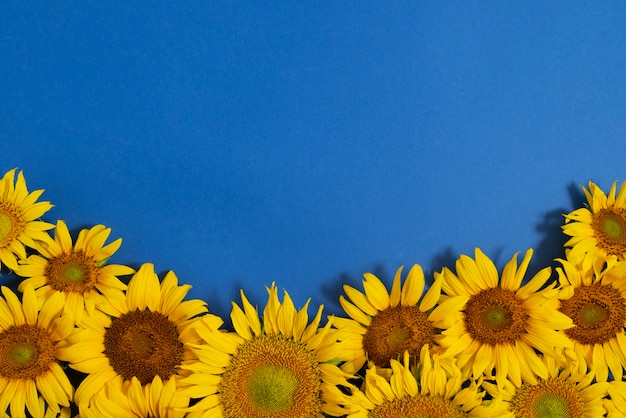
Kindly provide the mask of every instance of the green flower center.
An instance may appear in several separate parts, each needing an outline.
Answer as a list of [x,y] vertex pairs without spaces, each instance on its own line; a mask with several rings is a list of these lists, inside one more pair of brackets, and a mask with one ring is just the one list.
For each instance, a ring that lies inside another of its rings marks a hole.
[[25,367],[31,364],[36,358],[38,352],[36,348],[30,344],[25,344],[17,344],[10,349],[10,356],[16,366],[20,368]]
[[66,265],[62,275],[69,281],[75,283],[84,281],[88,273],[87,269],[83,265],[75,263],[70,264]]
[[516,343],[526,332],[528,315],[522,301],[513,291],[498,287],[482,290],[476,294],[471,296],[465,307],[464,316],[464,321],[469,334],[480,342],[485,344],[494,345],[506,343]]
[[483,318],[485,326],[489,328],[494,331],[501,331],[507,329],[511,324],[511,313],[505,308],[501,306],[490,306],[485,310]]
[[605,251],[609,254],[618,255],[623,255],[626,251],[626,209],[620,208],[606,208],[600,210],[594,214],[591,226],[594,231],[597,242],[597,246]]
[[626,320],[626,300],[619,289],[610,284],[596,282],[590,285],[577,287],[572,297],[561,302],[560,311],[572,319],[575,326],[564,331],[570,339],[582,344],[602,344],[614,338],[623,331]]
[[367,354],[368,358],[378,366],[387,368],[391,359],[396,359],[408,350],[412,358],[419,358],[419,352],[425,344],[434,344],[433,339],[435,334],[435,330],[426,313],[419,310],[418,306],[398,306],[385,309],[372,318],[372,322],[363,338],[363,347]]
[[579,316],[580,326],[588,328],[593,328],[597,327],[601,325],[609,318],[610,312],[606,307],[600,304],[596,303],[587,303],[580,308]]
[[399,352],[402,348],[406,346],[407,342],[411,339],[411,332],[408,328],[400,327],[391,332],[387,337],[390,348],[394,351]]
[[608,217],[604,219],[602,227],[605,234],[609,237],[613,239],[619,239],[623,237],[623,224],[621,219],[617,219],[612,217]]
[[55,343],[52,339],[48,331],[33,325],[12,325],[0,333],[0,377],[7,379],[21,379],[30,380],[49,372],[51,364],[56,361],[55,350]]
[[572,416],[567,400],[558,394],[550,393],[543,393],[535,400],[534,409],[534,416],[544,418],[566,418]]
[[584,401],[575,384],[564,380],[556,379],[550,379],[548,380],[541,380],[535,385],[524,383],[516,391],[510,402],[511,406],[511,411],[517,417],[550,418],[573,418],[585,416],[584,411]]
[[322,416],[321,406],[322,402],[321,394],[322,372],[316,359],[316,354],[305,345],[280,335],[261,335],[256,336],[240,345],[223,374],[219,389],[224,416],[235,417],[282,418],[306,418]]
[[298,386],[298,378],[293,371],[281,366],[269,365],[265,364],[258,367],[252,372],[248,382],[248,388],[250,397],[259,410],[266,411],[270,413],[282,411],[294,405],[294,399]]
[[49,260],[46,269],[46,275],[50,286],[56,290],[65,293],[73,292],[83,294],[94,289],[100,278],[100,269],[92,256],[88,256],[83,250],[78,250],[62,254]]

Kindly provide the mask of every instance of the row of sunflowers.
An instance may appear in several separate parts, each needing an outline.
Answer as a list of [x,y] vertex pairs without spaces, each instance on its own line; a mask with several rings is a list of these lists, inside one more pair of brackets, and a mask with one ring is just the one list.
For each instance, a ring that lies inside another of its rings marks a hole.
[[107,262],[121,246],[121,238],[108,242],[111,230],[100,224],[82,230],[73,238],[64,220],[51,223],[42,220],[53,204],[39,200],[44,190],[28,191],[23,172],[12,169],[0,180],[0,261],[2,270],[21,277],[16,292],[3,285],[0,300],[0,415],[15,417],[267,417],[288,418],[333,416],[385,418],[424,417],[626,417],[626,334],[626,181],[618,190],[615,182],[607,194],[591,181],[584,190],[588,204],[564,215],[563,233],[569,237],[554,272],[547,266],[531,277],[526,275],[533,251],[526,251],[519,262],[516,253],[499,273],[491,259],[477,248],[473,256],[460,255],[453,270],[445,267],[427,280],[420,265],[413,265],[405,275],[399,267],[389,289],[376,275],[365,273],[361,290],[347,285],[339,299],[344,312],[325,316],[321,305],[309,316],[310,301],[298,310],[287,293],[270,284],[266,305],[259,311],[241,291],[241,301],[232,302],[231,329],[227,329],[222,318],[210,313],[205,301],[185,299],[191,285],[179,283],[173,271],[160,278],[149,262],[137,268]]

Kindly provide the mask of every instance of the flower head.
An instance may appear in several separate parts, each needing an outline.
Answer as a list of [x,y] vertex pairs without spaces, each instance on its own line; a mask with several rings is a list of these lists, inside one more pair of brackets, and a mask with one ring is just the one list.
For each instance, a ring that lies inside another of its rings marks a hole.
[[[113,396],[117,393],[129,393],[135,403],[147,403],[149,411],[159,410],[158,397],[147,397],[152,392],[148,385],[160,384],[169,388],[171,378],[177,383],[181,377],[181,367],[185,364],[196,360],[189,346],[199,341],[192,328],[197,316],[206,313],[206,303],[199,300],[182,301],[190,289],[189,285],[178,286],[178,280],[173,272],[168,272],[161,283],[154,270],[154,265],[145,263],[129,281],[125,297],[101,297],[92,315],[85,313],[82,321],[60,350],[61,359],[69,362],[71,367],[87,375],[76,391],[75,402],[81,410],[99,408],[97,399]],[[142,387],[142,391],[132,390],[134,378]],[[162,383],[154,383],[157,378]]]
[[626,355],[624,349],[626,345],[626,261],[619,262],[612,260],[601,270],[597,271],[593,266],[580,262],[576,264],[567,260],[559,260],[561,264],[557,269],[561,290],[562,301],[559,310],[572,319],[575,327],[567,329],[565,333],[573,343],[572,350],[577,361],[578,373],[585,373],[590,369],[600,382],[607,380],[610,371],[614,379],[622,380],[624,367],[626,369]]
[[38,248],[39,242],[49,240],[49,236],[45,231],[50,229],[54,226],[49,223],[36,220],[53,207],[49,202],[36,202],[44,190],[38,190],[28,193],[25,179],[22,172],[20,171],[15,182],[15,168],[6,173],[0,181],[0,265],[4,264],[12,270],[18,270],[18,259],[26,258],[26,247]]
[[59,297],[52,297],[42,304],[38,303],[33,286],[27,286],[24,290],[22,301],[6,286],[1,289],[4,298],[0,298],[0,411],[4,412],[8,408],[12,417],[25,416],[26,409],[31,416],[38,417],[60,414],[64,407],[68,407],[75,391],[65,373],[57,361],[59,358],[58,343],[66,338],[72,330],[73,326],[72,322],[61,316],[62,303]]
[[126,266],[106,263],[122,244],[120,238],[107,245],[104,244],[112,230],[101,225],[97,225],[92,228],[81,230],[74,245],[65,222],[59,220],[56,225],[54,239],[42,244],[39,254],[34,254],[21,261],[18,274],[26,278],[17,289],[21,291],[28,285],[32,285],[41,299],[45,300],[55,293],[60,293],[63,299],[64,312],[71,313],[78,323],[82,320],[83,312],[93,313],[96,301],[96,294],[106,293],[114,289],[122,291],[127,287],[117,277],[134,273],[134,269]]
[[609,385],[606,381],[595,381],[593,374],[579,374],[574,367],[561,367],[558,362],[549,357],[545,356],[540,360],[548,372],[546,378],[541,378],[532,383],[525,381],[519,386],[508,380],[501,388],[490,382],[483,382],[483,385],[491,395],[501,397],[502,401],[508,405],[508,411],[512,412],[515,417],[536,418],[554,417],[558,418],[597,417],[605,416],[605,399]]
[[233,302],[231,317],[235,332],[220,331],[214,323],[197,328],[204,342],[192,347],[201,361],[184,367],[192,374],[181,382],[189,386],[182,392],[194,398],[202,398],[197,404],[189,408],[190,417],[248,416],[282,418],[321,418],[323,413],[338,417],[345,413],[339,405],[343,396],[336,385],[349,386],[345,374],[336,365],[343,357],[329,319],[325,326],[320,328],[323,305],[309,324],[307,310],[310,300],[298,312],[286,291],[283,302],[279,301],[277,288],[273,285],[267,289],[269,296],[261,321],[256,310],[241,291],[243,309]]
[[493,262],[478,249],[475,250],[475,259],[462,255],[456,264],[456,274],[445,267],[441,273],[435,273],[436,281],[440,281],[445,296],[431,315],[436,325],[444,329],[441,343],[446,349],[445,356],[453,356],[464,373],[478,378],[483,375],[490,376],[494,369],[497,383],[501,386],[509,378],[519,387],[522,379],[533,383],[537,376],[547,377],[547,369],[539,360],[538,351],[554,357],[561,355],[561,349],[572,346],[570,340],[560,331],[573,326],[571,319],[558,310],[557,291],[546,282],[551,272],[549,266],[540,271],[526,284],[521,285],[532,255],[532,250],[527,251],[518,268],[516,255],[506,264],[500,278]]
[[571,248],[568,258],[575,260],[584,260],[585,264],[594,263],[602,264],[607,257],[613,256],[621,260],[626,260],[626,182],[622,183],[616,196],[616,182],[613,183],[607,196],[595,183],[590,181],[588,189],[582,187],[587,199],[588,203],[585,207],[577,209],[565,215],[565,223],[562,228],[564,233],[571,237],[565,244],[565,248]]
[[444,417],[448,418],[463,417],[492,417],[513,418],[506,411],[506,405],[498,401],[483,402],[485,393],[475,381],[466,384],[461,372],[452,358],[441,358],[436,354],[430,355],[428,346],[423,346],[420,355],[419,366],[414,371],[410,365],[411,360],[407,350],[404,355],[402,363],[394,359],[390,361],[391,371],[390,379],[386,379],[372,362],[366,372],[363,388],[354,390],[351,396],[347,397],[345,402],[349,411],[348,418],[426,417]]
[[390,293],[379,278],[372,274],[365,274],[363,282],[364,294],[348,285],[343,286],[348,299],[341,295],[340,300],[341,305],[350,318],[335,318],[334,325],[340,330],[339,337],[352,357],[341,368],[349,373],[354,373],[364,365],[367,359],[380,367],[388,367],[391,359],[399,359],[407,349],[415,361],[424,345],[435,346],[438,339],[437,332],[429,314],[438,301],[440,294],[440,283],[434,283],[424,295],[425,282],[422,268],[416,264],[410,270],[403,286],[401,286],[402,266],[396,272]]

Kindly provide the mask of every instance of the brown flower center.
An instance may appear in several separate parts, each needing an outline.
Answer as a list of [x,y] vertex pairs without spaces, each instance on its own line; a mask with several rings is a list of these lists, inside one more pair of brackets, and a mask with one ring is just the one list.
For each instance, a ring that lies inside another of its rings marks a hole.
[[175,325],[165,316],[159,313],[146,310],[141,311],[137,310],[122,315],[118,318],[113,319],[111,326],[105,333],[104,344],[105,348],[104,352],[114,370],[126,380],[131,380],[134,375],[142,385],[150,383],[157,375],[164,381],[174,374],[183,357],[183,343],[179,341],[179,334]]
[[50,334],[47,330],[31,325],[12,325],[0,333],[0,375],[7,379],[18,379],[31,380],[49,371],[52,363],[56,360],[55,351],[55,343],[52,339]]
[[619,290],[611,285],[598,283],[587,286],[582,286],[575,289],[574,294],[570,299],[561,302],[560,311],[572,319],[575,327],[565,330],[569,338],[582,344],[602,344],[616,337],[618,333],[622,332],[626,321],[626,300]]
[[575,386],[571,383],[557,379],[541,380],[537,385],[531,385],[527,383],[523,383],[521,387],[517,389],[514,396],[511,401],[511,409],[517,417],[542,418],[577,418],[583,416],[584,408],[584,401]]
[[24,223],[21,217],[14,207],[3,202],[0,202],[0,248],[4,248],[16,239],[24,230]]
[[60,255],[49,260],[46,269],[46,274],[50,286],[56,290],[65,293],[73,292],[82,294],[92,290],[97,284],[99,279],[100,271],[94,259],[88,256],[81,250]]
[[525,332],[528,318],[528,314],[523,306],[523,301],[512,291],[497,287],[483,290],[476,294],[471,296],[466,304],[464,314],[467,331],[473,338],[485,344],[494,345],[505,343],[513,343],[519,340]]
[[626,251],[626,209],[618,208],[606,208],[600,210],[593,215],[592,225],[596,238],[598,246],[603,249],[609,254],[618,255],[623,255]]
[[406,397],[388,402],[385,402],[368,413],[368,418],[405,418],[409,417],[414,418],[462,418],[468,416],[460,407],[453,405],[450,401],[438,396],[430,396],[418,395],[413,397]]
[[321,372],[314,354],[303,345],[292,340],[276,335],[262,335],[245,342],[237,351],[223,375],[221,383],[221,401],[225,416],[234,417],[279,418],[305,418],[321,416]]
[[413,359],[418,359],[420,351],[425,344],[433,345],[433,338],[435,334],[435,330],[426,313],[420,311],[417,306],[396,306],[385,309],[372,318],[371,323],[363,337],[363,347],[370,361],[381,367],[389,367],[391,359],[399,359],[407,349]]

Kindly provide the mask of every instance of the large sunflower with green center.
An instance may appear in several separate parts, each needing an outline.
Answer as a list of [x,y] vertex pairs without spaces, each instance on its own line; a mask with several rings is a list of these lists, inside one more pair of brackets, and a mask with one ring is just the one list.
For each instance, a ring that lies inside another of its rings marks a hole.
[[64,312],[71,313],[77,322],[81,322],[84,310],[92,314],[95,307],[95,295],[101,292],[106,293],[112,289],[125,290],[126,286],[117,277],[133,274],[135,270],[127,266],[113,264],[107,265],[107,261],[120,247],[122,239],[118,239],[107,245],[105,243],[111,231],[102,225],[97,225],[92,228],[81,230],[74,245],[65,222],[59,220],[56,225],[54,239],[43,243],[38,254],[34,254],[20,262],[19,275],[27,278],[20,283],[18,290],[22,291],[28,284],[36,288],[37,296],[45,300],[55,293],[60,293],[63,299]]
[[593,373],[578,373],[575,367],[564,366],[553,358],[542,356],[541,362],[548,372],[547,377],[529,381],[525,381],[520,385],[516,385],[512,381],[508,381],[501,387],[491,382],[483,381],[483,386],[491,395],[500,397],[515,417],[534,418],[581,418],[585,417],[592,418],[605,416],[607,404],[613,405],[612,401],[606,398],[610,387],[608,382],[595,380]]
[[319,307],[317,314],[309,324],[307,311],[310,300],[298,312],[288,294],[284,292],[283,303],[279,300],[277,289],[274,284],[268,289],[269,297],[261,320],[256,310],[241,291],[243,309],[233,302],[231,317],[235,332],[225,332],[210,324],[196,328],[203,340],[202,344],[194,345],[193,349],[201,361],[182,367],[192,374],[181,381],[188,387],[182,391],[185,395],[201,399],[189,409],[189,417],[321,418],[325,415],[340,416],[346,414],[340,405],[343,396],[337,385],[349,386],[345,374],[337,365],[345,356],[337,342],[336,331],[331,327],[332,317],[325,326],[320,327],[323,306]]
[[62,301],[60,297],[51,297],[42,304],[38,302],[33,286],[26,286],[21,301],[8,287],[2,287],[1,291],[4,297],[0,299],[0,414],[4,415],[8,408],[11,417],[24,417],[28,414],[37,418],[61,415],[67,417],[74,390],[64,371],[58,362],[59,356],[58,343],[66,338],[72,331],[73,321],[61,316],[62,308]]
[[506,412],[507,405],[498,399],[484,400],[485,391],[474,381],[467,382],[452,358],[439,358],[437,354],[431,355],[426,344],[421,350],[418,366],[410,366],[411,362],[409,352],[405,352],[402,363],[394,359],[390,360],[391,373],[389,379],[382,375],[373,363],[369,363],[362,389],[354,389],[351,396],[346,396],[344,401],[349,412],[347,418],[385,418],[430,417],[450,418],[483,417],[513,418],[512,414]]
[[[147,263],[142,265],[130,280],[125,295],[118,291],[109,292],[98,298],[93,314],[84,313],[82,321],[59,349],[60,358],[69,363],[70,367],[87,375],[76,390],[75,401],[81,411],[89,410],[97,414],[102,403],[98,399],[114,396],[129,396],[132,402],[140,405],[145,403],[150,411],[160,410],[159,398],[150,396],[154,385],[168,386],[173,378],[177,386],[181,376],[181,366],[187,363],[197,361],[189,345],[200,342],[192,327],[198,316],[207,312],[206,303],[200,300],[183,300],[191,287],[187,285],[179,286],[177,277],[171,271],[166,274],[162,282],[154,271],[154,265]],[[142,385],[142,391],[133,390],[133,378]],[[206,321],[212,320],[221,322],[218,317],[208,315]]]
[[577,360],[579,373],[584,373],[591,368],[599,381],[607,381],[610,372],[615,380],[621,380],[624,375],[623,371],[626,366],[626,334],[626,261],[618,261],[614,259],[607,259],[607,264],[599,271],[592,266],[581,262],[575,263],[568,260],[559,260],[561,264],[557,269],[561,290],[562,303],[559,310],[572,319],[575,326],[564,331],[572,341],[574,356]]
[[572,320],[558,310],[559,302],[554,284],[546,284],[551,272],[550,266],[542,269],[523,286],[522,283],[533,252],[529,249],[518,267],[517,254],[506,264],[500,278],[494,263],[479,249],[475,249],[475,260],[463,254],[456,262],[456,274],[447,268],[435,274],[435,282],[441,281],[443,294],[440,304],[430,315],[436,326],[443,329],[441,343],[446,349],[444,356],[457,357],[457,363],[464,373],[478,379],[483,375],[489,376],[495,371],[496,382],[501,386],[509,379],[519,386],[522,380],[532,381],[536,375],[546,379],[548,371],[539,359],[537,351],[555,357],[561,356],[564,348],[573,346],[562,330],[573,327]]
[[0,266],[4,264],[13,271],[19,269],[17,260],[26,257],[26,247],[38,248],[41,241],[49,240],[49,235],[45,232],[54,226],[49,223],[37,220],[53,207],[50,202],[36,202],[44,190],[38,190],[28,193],[24,174],[20,171],[15,182],[16,169],[12,169],[6,173],[0,181]]
[[350,318],[334,318],[334,326],[340,330],[339,338],[350,356],[350,360],[341,366],[347,373],[356,373],[368,360],[380,367],[389,367],[390,360],[400,358],[407,349],[414,359],[418,358],[423,345],[435,346],[438,339],[438,333],[429,315],[440,298],[440,283],[434,283],[424,295],[425,282],[422,268],[416,264],[411,269],[403,285],[401,285],[402,266],[396,272],[390,293],[380,279],[373,274],[365,273],[363,283],[364,293],[348,285],[343,286],[348,299],[340,295],[340,304]]
[[606,195],[596,184],[590,181],[588,189],[582,187],[588,202],[583,208],[579,208],[565,215],[565,223],[562,227],[564,233],[571,237],[565,244],[565,248],[571,248],[568,257],[573,260],[584,260],[585,264],[594,263],[601,265],[608,256],[614,256],[621,260],[626,259],[626,182],[622,183],[617,193],[615,181]]

